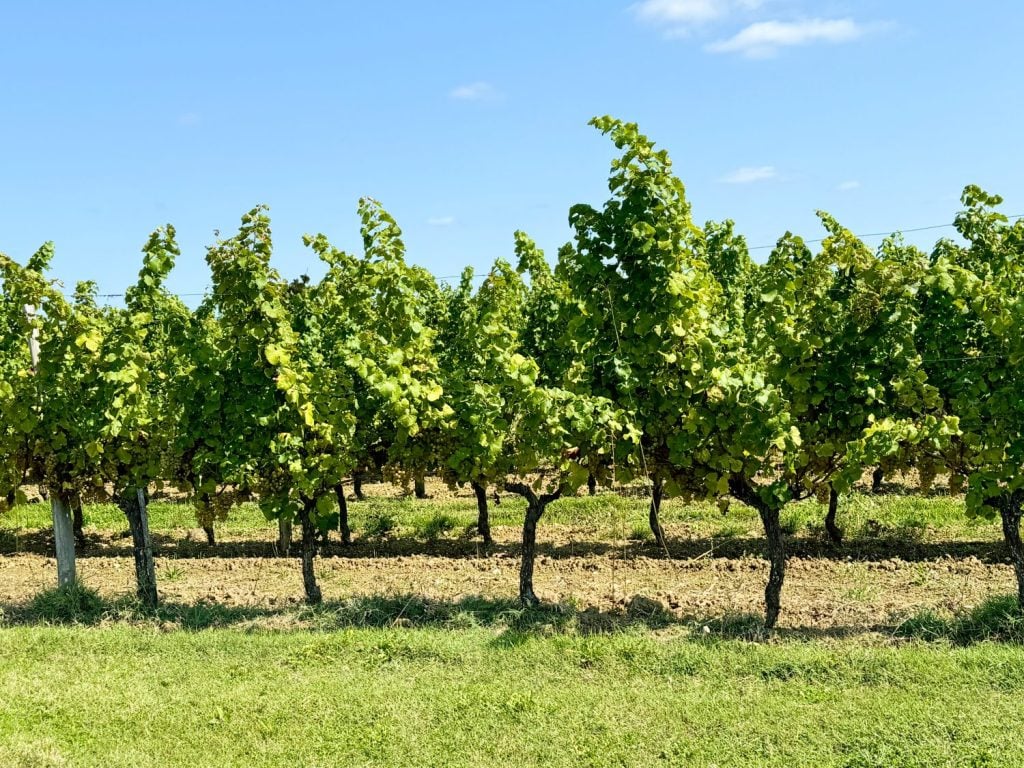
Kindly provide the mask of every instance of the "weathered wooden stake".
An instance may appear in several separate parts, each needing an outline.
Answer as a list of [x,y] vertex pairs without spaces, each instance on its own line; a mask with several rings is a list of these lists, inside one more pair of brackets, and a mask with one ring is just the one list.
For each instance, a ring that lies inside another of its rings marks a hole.
[[284,557],[288,557],[290,553],[292,538],[292,520],[279,517],[278,555]]
[[[70,504],[56,493],[51,493],[51,506],[58,573],[58,588],[74,583],[76,579],[75,540]],[[33,328],[29,336],[28,342],[33,372],[37,369],[40,355],[39,328]],[[34,305],[24,305],[25,316],[31,323],[36,311]]]
[[75,539],[69,505],[55,493],[51,493],[51,505],[58,576],[58,586],[62,587],[74,583],[76,579]]

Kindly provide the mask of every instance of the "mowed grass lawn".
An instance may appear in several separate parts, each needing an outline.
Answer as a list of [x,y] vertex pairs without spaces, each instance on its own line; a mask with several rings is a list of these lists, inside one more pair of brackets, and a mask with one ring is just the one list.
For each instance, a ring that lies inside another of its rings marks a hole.
[[101,628],[17,627],[0,631],[0,764],[7,766],[486,766],[922,766],[1024,766],[1024,657],[1017,648],[985,643],[964,648],[921,644],[870,646],[853,642],[757,644],[731,640],[664,639],[645,633],[548,637],[487,629],[349,629],[333,632],[158,631],[134,625]]
[[[859,539],[869,543],[886,540],[911,544],[925,540],[998,540],[1001,535],[998,521],[966,517],[962,496],[854,493],[841,499],[838,518],[850,544]],[[476,501],[464,494],[424,500],[372,496],[363,502],[349,502],[350,523],[357,538],[385,533],[393,537],[456,536],[477,520]],[[597,542],[630,538],[651,539],[647,518],[649,498],[603,493],[593,497],[582,496],[563,498],[550,505],[541,523],[539,537],[543,538],[545,524],[568,526]],[[736,502],[724,516],[715,504],[668,499],[662,506],[661,521],[667,526],[684,526],[688,535],[724,537],[763,537],[763,529],[756,512]],[[52,525],[48,503],[20,505],[0,517],[0,548],[16,549],[16,536],[21,532],[44,530]],[[214,524],[220,535],[276,537],[276,524],[269,523],[255,504],[247,503],[232,509],[228,519]],[[786,506],[781,518],[785,532],[792,536],[822,536],[825,507],[810,499]],[[150,527],[155,531],[196,528],[195,509],[188,503],[155,501],[149,505]],[[85,510],[85,531],[107,532],[127,529],[123,513],[113,504],[89,504]],[[504,495],[500,504],[490,503],[491,525],[521,528],[526,503],[517,497]]]
[[[922,613],[898,635],[787,633],[768,639],[754,630],[760,617],[736,617],[707,633],[652,622],[593,632],[556,607],[521,616],[512,605],[487,603],[437,622],[418,619],[413,599],[366,599],[341,606],[271,612],[257,622],[247,622],[244,610],[204,604],[171,606],[149,616],[122,599],[96,602],[83,624],[53,625],[45,606],[61,604],[27,595],[0,623],[0,768],[11,766],[246,766],[794,766],[902,767],[1024,766],[1024,649],[1015,642],[979,642],[1008,621],[1005,597],[963,621]],[[961,498],[858,494],[845,501],[840,514],[852,555],[882,539],[899,544],[999,541],[998,524],[965,519]],[[458,536],[476,517],[472,498],[426,500],[375,499],[351,506],[357,536],[415,539]],[[646,499],[603,494],[555,503],[544,522],[569,527],[583,539],[602,541],[645,535]],[[759,537],[756,515],[737,505],[724,517],[712,505],[668,503],[663,518],[677,537]],[[49,526],[47,506],[29,504],[0,519],[0,551],[17,553],[22,538]],[[245,505],[217,528],[228,537],[271,538],[275,532],[253,505]],[[797,540],[819,539],[823,509],[808,502],[787,509],[786,527]],[[194,512],[185,504],[154,503],[151,508],[154,530],[194,528]],[[124,517],[111,505],[86,509],[86,533],[122,530]],[[496,525],[521,525],[521,504],[508,498],[492,509]],[[1024,638],[1024,624],[1012,614],[1006,638]],[[239,615],[217,629],[217,616]]]

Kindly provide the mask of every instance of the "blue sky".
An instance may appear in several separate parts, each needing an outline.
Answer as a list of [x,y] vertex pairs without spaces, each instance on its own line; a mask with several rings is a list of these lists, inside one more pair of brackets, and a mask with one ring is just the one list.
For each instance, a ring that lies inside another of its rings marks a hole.
[[[788,228],[810,238],[821,236],[813,212],[824,207],[857,233],[951,222],[962,186],[973,182],[1006,197],[1006,213],[1024,213],[1024,61],[1019,36],[1024,24],[1024,4],[996,0],[920,2],[783,0],[549,0],[545,2],[199,3],[3,2],[0,12],[0,250],[21,260],[49,238],[58,245],[54,272],[69,285],[88,277],[113,294],[134,281],[146,235],[160,223],[175,223],[183,251],[171,285],[180,292],[202,291],[209,283],[203,256],[215,230],[234,232],[241,214],[260,201],[272,206],[278,268],[287,276],[316,271],[316,258],[300,244],[301,233],[323,231],[339,246],[358,250],[357,198],[378,197],[403,226],[411,260],[442,276],[511,256],[513,230],[524,228],[552,255],[568,237],[567,210],[576,202],[602,203],[612,146],[585,122],[605,112],[635,122],[671,153],[699,220],[733,218],[752,246],[770,244]],[[907,239],[927,247],[946,230],[910,234]]]

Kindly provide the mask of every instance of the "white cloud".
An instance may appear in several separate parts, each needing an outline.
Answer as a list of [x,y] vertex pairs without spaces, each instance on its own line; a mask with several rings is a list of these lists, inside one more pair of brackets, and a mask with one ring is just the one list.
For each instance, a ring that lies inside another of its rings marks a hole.
[[775,55],[780,48],[818,43],[838,44],[855,40],[865,35],[866,29],[851,19],[808,19],[794,22],[766,21],[751,24],[730,38],[712,43],[706,49],[716,53],[739,53],[749,58],[767,58]]
[[179,115],[177,119],[177,123],[182,126],[194,126],[199,124],[202,121],[201,114],[190,112]]
[[726,17],[737,11],[752,10],[760,6],[763,0],[642,0],[631,6],[631,10],[639,21],[663,27],[667,37],[685,37],[689,35],[691,28],[709,23]]
[[719,181],[723,183],[734,184],[747,184],[776,178],[778,174],[774,166],[761,166],[757,167],[741,167],[721,178]]
[[851,191],[860,188],[861,184],[858,180],[848,180],[841,183],[837,186],[837,191]]
[[427,222],[430,226],[443,227],[451,226],[457,222],[454,216],[441,216],[439,217],[432,217],[427,220]]
[[490,83],[483,81],[475,82],[458,86],[451,90],[449,94],[450,98],[455,100],[470,101],[476,101],[493,100],[499,96],[497,89]]
[[659,24],[689,24],[705,22],[718,17],[724,13],[729,3],[718,0],[644,0],[631,7],[641,21]]

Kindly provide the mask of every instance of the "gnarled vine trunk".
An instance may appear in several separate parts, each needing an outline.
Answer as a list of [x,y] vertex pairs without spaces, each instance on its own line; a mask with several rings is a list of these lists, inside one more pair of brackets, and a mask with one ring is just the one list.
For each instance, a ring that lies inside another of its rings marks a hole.
[[826,531],[832,543],[836,545],[841,545],[843,536],[843,531],[836,525],[836,518],[838,506],[839,495],[835,489],[830,489],[828,511],[826,515],[824,523]]
[[597,489],[597,479],[593,473],[589,473],[587,483],[588,495],[592,496],[596,495]]
[[307,502],[299,513],[299,518],[301,529],[301,556],[303,583],[307,604],[316,605],[322,603],[322,594],[316,580],[314,561],[317,551],[317,539],[315,527],[311,520],[311,512],[315,506],[312,502]]
[[347,503],[343,484],[338,484],[335,488],[335,493],[339,508],[339,531],[341,538],[343,544],[348,545],[352,543],[351,531],[349,523]]
[[1002,496],[998,502],[1004,538],[1014,568],[1018,590],[1018,607],[1024,613],[1024,545],[1021,540],[1020,533],[1020,525],[1024,500],[1024,492],[1020,491]]
[[414,494],[416,499],[422,500],[427,498],[427,495],[425,487],[425,477],[421,474],[417,474],[414,480]]
[[365,501],[365,496],[363,490],[363,484],[364,474],[361,470],[353,474],[353,489],[356,500],[361,501]]
[[759,513],[766,535],[766,553],[770,566],[769,576],[765,591],[765,626],[769,631],[775,627],[781,608],[781,593],[784,580],[786,559],[785,542],[780,520],[781,506],[772,506],[765,501],[747,479],[740,477],[734,477],[729,481],[730,492],[733,497],[753,508]]
[[536,605],[540,602],[534,591],[533,581],[536,552],[536,534],[537,524],[543,512],[538,503],[530,502],[525,515],[522,539],[519,597],[521,602],[527,605]]
[[765,591],[765,623],[766,629],[773,629],[777,622],[781,607],[781,593],[784,581],[786,557],[785,553],[784,538],[780,522],[780,510],[776,508],[766,507],[760,511],[760,514],[767,538],[767,553],[770,564],[770,570],[768,582]]
[[72,520],[73,535],[78,546],[85,546],[83,505],[80,499],[76,499],[71,502]]
[[206,537],[208,545],[213,546],[216,542],[215,531],[213,525],[209,524],[210,525],[203,525],[202,529]]
[[476,482],[472,482],[471,486],[473,490],[477,501],[478,513],[477,530],[486,545],[493,544],[493,541],[490,528],[488,503],[485,486]]
[[872,485],[871,489],[873,493],[879,493],[881,492],[885,474],[882,467],[877,467],[872,474]]
[[157,585],[151,535],[149,528],[147,502],[144,490],[140,488],[128,488],[118,499],[119,505],[127,518],[133,543],[133,553],[137,584],[137,594],[141,602],[149,608],[156,608],[158,601]]
[[649,509],[649,525],[658,546],[664,550],[667,550],[667,544],[664,530],[660,522],[660,508],[663,498],[664,484],[662,478],[655,478],[653,482],[651,502]]
[[525,606],[537,606],[540,602],[534,591],[533,579],[536,554],[536,537],[537,525],[548,504],[560,497],[562,493],[561,488],[552,493],[539,495],[527,483],[505,483],[506,491],[522,496],[527,500],[527,509],[525,514],[522,537],[519,599]]

